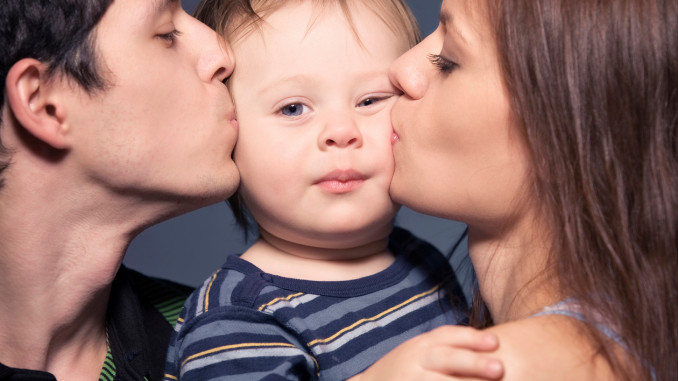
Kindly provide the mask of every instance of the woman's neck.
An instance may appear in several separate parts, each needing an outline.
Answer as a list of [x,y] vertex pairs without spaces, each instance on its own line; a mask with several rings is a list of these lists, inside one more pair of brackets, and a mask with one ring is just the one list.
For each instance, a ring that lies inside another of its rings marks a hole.
[[557,279],[548,266],[549,260],[548,237],[534,228],[534,224],[525,224],[515,223],[512,228],[487,234],[487,230],[477,229],[469,225],[469,252],[478,280],[480,293],[492,316],[493,321],[497,324],[527,317],[539,311],[545,306],[555,303],[563,297],[557,292]]

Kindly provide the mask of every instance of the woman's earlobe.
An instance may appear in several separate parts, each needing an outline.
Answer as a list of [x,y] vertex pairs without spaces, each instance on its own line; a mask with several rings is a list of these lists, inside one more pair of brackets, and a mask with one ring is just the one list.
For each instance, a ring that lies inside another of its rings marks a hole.
[[46,65],[34,59],[27,58],[19,61],[11,67],[6,78],[6,98],[11,112],[22,127],[33,136],[56,149],[67,149],[67,143],[65,136],[68,129],[65,116],[65,108],[59,97],[59,91],[53,91],[63,84],[61,80],[49,77]]

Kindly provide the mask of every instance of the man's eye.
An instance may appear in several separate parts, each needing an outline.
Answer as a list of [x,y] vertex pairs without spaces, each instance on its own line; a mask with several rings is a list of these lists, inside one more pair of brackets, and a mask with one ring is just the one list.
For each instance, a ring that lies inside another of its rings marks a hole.
[[175,29],[170,32],[164,34],[160,34],[155,37],[157,37],[165,41],[170,45],[172,45],[176,42],[176,38],[181,35],[181,32]]
[[284,106],[280,108],[279,112],[284,115],[293,117],[295,116],[299,116],[308,111],[308,107],[300,103],[293,103]]

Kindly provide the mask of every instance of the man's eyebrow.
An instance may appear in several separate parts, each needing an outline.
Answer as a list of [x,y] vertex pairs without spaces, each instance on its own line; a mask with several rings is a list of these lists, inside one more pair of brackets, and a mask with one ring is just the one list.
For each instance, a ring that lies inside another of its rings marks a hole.
[[451,16],[447,11],[443,10],[441,10],[441,11],[439,14],[439,20],[441,24],[446,25],[451,21]]
[[449,13],[445,10],[441,10],[439,17],[440,22],[446,30],[452,30],[460,38],[462,42],[468,45],[468,41],[462,32],[458,27],[456,23],[454,23],[454,16]]
[[152,3],[152,11],[155,15],[155,13],[159,13],[163,11],[173,5],[182,1],[180,0],[153,0]]

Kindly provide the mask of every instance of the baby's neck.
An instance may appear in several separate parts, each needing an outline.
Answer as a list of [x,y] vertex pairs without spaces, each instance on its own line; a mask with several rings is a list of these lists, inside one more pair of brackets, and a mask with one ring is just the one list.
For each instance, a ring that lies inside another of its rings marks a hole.
[[384,270],[394,262],[394,255],[387,250],[388,242],[387,236],[377,238],[355,247],[339,248],[325,248],[300,244],[284,240],[263,231],[258,241],[243,254],[242,258],[252,263],[267,273],[290,278],[318,281],[341,281],[357,279],[372,275]]

